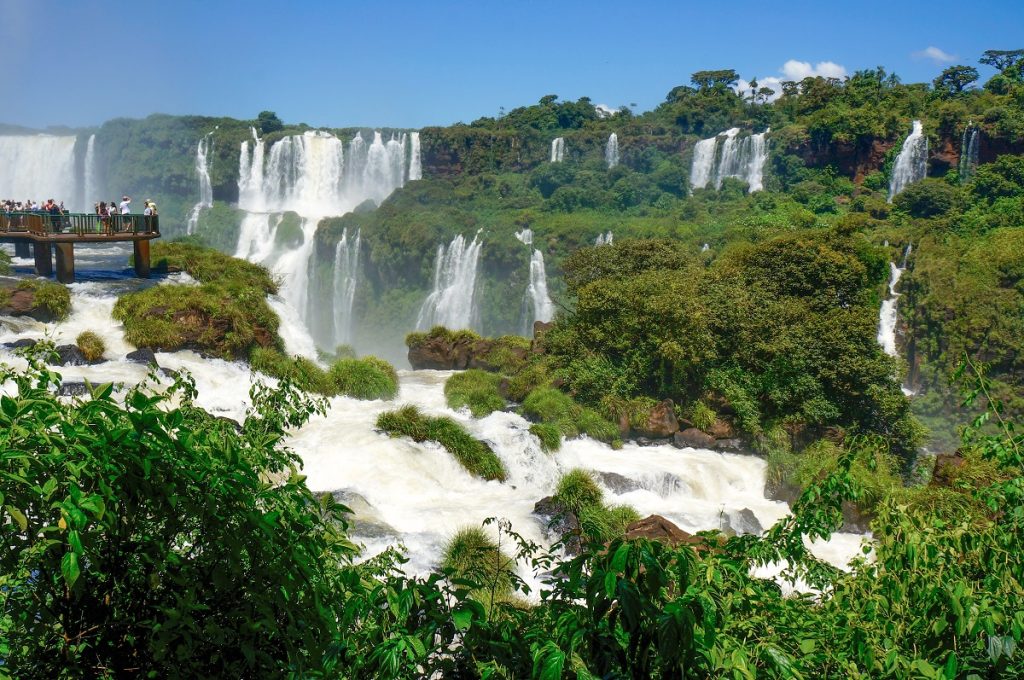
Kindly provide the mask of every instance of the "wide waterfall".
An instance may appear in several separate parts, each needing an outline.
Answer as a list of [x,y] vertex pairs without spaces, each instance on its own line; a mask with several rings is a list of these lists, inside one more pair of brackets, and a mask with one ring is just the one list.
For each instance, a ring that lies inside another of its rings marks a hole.
[[612,168],[619,164],[619,148],[617,134],[615,133],[611,133],[607,141],[605,151],[605,159],[608,169]]
[[212,132],[201,138],[198,144],[195,162],[195,169],[199,185],[199,200],[194,206],[187,217],[186,233],[190,235],[194,233],[198,223],[199,215],[202,209],[211,207],[213,203],[213,193],[208,161],[208,146],[212,146],[211,141]]
[[99,200],[98,191],[98,181],[96,169],[95,148],[95,134],[91,134],[88,139],[84,161],[83,174],[83,196],[80,204],[85,212],[92,212],[94,204]]
[[[537,249],[532,249],[529,267],[529,277],[521,308],[521,331],[524,336],[532,336],[532,329],[536,321],[548,322],[554,317],[554,305],[548,293],[545,263],[543,253]],[[516,238],[528,246],[533,246],[533,231],[526,228],[516,233]]]
[[611,231],[606,232],[598,235],[595,240],[595,246],[612,245],[614,237]]
[[410,132],[410,160],[408,177],[409,181],[413,181],[422,179],[422,166],[421,157],[420,134],[418,131]]
[[418,316],[417,329],[425,330],[437,325],[442,325],[452,329],[474,328],[479,325],[476,292],[478,263],[482,245],[478,232],[469,244],[462,235],[458,235],[446,246],[442,245],[438,247],[435,263],[435,271],[432,291],[423,303]]
[[922,121],[914,120],[912,126],[912,131],[904,141],[900,152],[893,166],[888,199],[890,201],[908,185],[925,178],[927,174],[928,146],[928,141],[923,132]]
[[959,165],[959,177],[961,182],[965,182],[972,178],[978,166],[980,154],[979,145],[980,129],[972,124],[970,124],[965,128],[962,140]]
[[349,239],[347,227],[336,246],[333,277],[334,334],[336,346],[351,344],[353,335],[352,312],[357,283],[361,237],[361,232],[357,230],[354,240]]
[[[63,202],[72,209],[84,193],[79,185],[75,149],[77,138],[72,136],[39,135],[0,136],[0,199],[12,199],[16,201],[35,200],[41,203],[50,198]],[[100,198],[94,196],[93,203]]]
[[550,162],[555,163],[562,162],[564,161],[565,147],[565,140],[561,136],[552,140],[550,158]]
[[[764,168],[768,158],[768,146],[767,135],[770,130],[740,138],[740,128],[731,128],[718,136],[700,141],[695,144],[690,176],[690,184],[692,188],[706,188],[713,178],[715,188],[720,189],[725,178],[737,178],[747,183],[749,193],[763,190],[763,180]],[[720,145],[719,138],[724,138]]]

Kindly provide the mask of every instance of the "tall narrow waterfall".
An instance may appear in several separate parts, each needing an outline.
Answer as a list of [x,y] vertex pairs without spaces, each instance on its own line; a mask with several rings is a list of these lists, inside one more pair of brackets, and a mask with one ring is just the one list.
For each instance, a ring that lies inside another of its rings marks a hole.
[[966,182],[972,178],[976,170],[979,163],[979,143],[980,129],[972,124],[969,124],[965,129],[962,140],[959,165],[959,176],[961,182]]
[[199,186],[199,201],[194,205],[187,218],[186,231],[189,235],[193,234],[197,226],[200,213],[203,208],[211,207],[213,203],[213,197],[212,186],[208,162],[208,146],[212,146],[211,141],[212,132],[201,138],[198,144],[195,162],[195,169]]
[[462,235],[456,236],[448,246],[439,246],[436,254],[433,289],[421,307],[417,322],[417,329],[426,330],[438,324],[453,329],[473,328],[478,325],[478,318],[476,294],[477,268],[482,245],[478,232],[469,244]]
[[333,277],[333,297],[335,345],[352,344],[352,312],[357,283],[361,236],[361,232],[357,230],[354,241],[349,239],[347,227],[336,247]]
[[[554,305],[548,294],[545,263],[543,253],[537,249],[532,249],[529,267],[529,275],[527,287],[525,291],[521,308],[521,331],[524,336],[532,336],[532,328],[536,321],[548,322],[554,317]],[[527,228],[516,233],[516,238],[528,246],[533,246],[533,231]]]
[[71,206],[79,200],[81,188],[78,181],[75,150],[77,138],[72,136],[39,135],[0,136],[0,197],[22,201],[30,199],[42,202],[51,198]]
[[83,197],[81,203],[82,209],[86,212],[92,212],[94,204],[99,200],[95,153],[95,134],[91,134],[88,139],[86,147],[83,170]]
[[598,235],[595,240],[595,246],[612,245],[614,236],[610,230],[606,232]]
[[419,180],[422,178],[420,132],[410,132],[410,147],[411,145],[408,179],[411,181]]
[[550,162],[555,163],[562,162],[564,161],[565,147],[565,140],[561,136],[552,140],[551,147]]
[[605,151],[605,159],[608,169],[612,168],[619,164],[619,148],[617,134],[615,133],[611,133],[607,141]]
[[888,200],[890,201],[907,186],[926,177],[927,172],[928,146],[928,140],[924,134],[921,121],[913,120],[912,131],[904,141],[900,152],[893,166]]
[[731,128],[721,135],[696,142],[691,166],[690,181],[691,188],[706,188],[713,178],[715,188],[719,189],[726,178],[737,178],[747,183],[749,193],[762,190],[764,169],[768,156],[768,144],[767,135],[770,130],[740,138],[740,128]]
[[877,336],[877,340],[885,353],[894,357],[898,356],[895,331],[897,323],[897,301],[900,296],[896,289],[900,279],[906,268],[908,259],[911,252],[911,246],[909,243],[904,251],[901,263],[898,267],[894,262],[890,262],[890,277],[888,285],[889,296],[882,303],[879,316],[879,326]]

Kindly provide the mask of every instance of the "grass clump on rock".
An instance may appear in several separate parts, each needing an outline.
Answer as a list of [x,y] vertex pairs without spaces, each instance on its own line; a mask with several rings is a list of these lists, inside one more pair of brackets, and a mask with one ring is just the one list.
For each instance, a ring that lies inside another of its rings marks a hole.
[[490,373],[476,368],[452,375],[445,383],[444,391],[448,406],[454,410],[468,407],[473,416],[479,418],[484,417],[495,411],[502,410],[506,405],[505,399],[499,394],[499,387],[502,379],[498,374]]
[[54,320],[64,320],[70,312],[71,306],[70,293],[64,285],[50,281],[30,279],[21,281],[17,284],[17,289],[31,291],[34,297],[34,306],[47,311]]
[[591,474],[586,470],[575,468],[564,474],[559,481],[553,498],[557,504],[576,515],[579,520],[582,532],[593,542],[603,543],[623,535],[628,525],[640,519],[640,515],[631,506],[605,506],[603,492]]
[[398,376],[393,366],[388,362],[373,356],[367,356],[362,358],[343,358],[334,362],[329,371],[329,377],[337,393],[359,399],[392,399],[398,394]]
[[336,392],[328,372],[311,360],[303,357],[291,357],[276,349],[270,348],[255,348],[250,355],[250,364],[253,369],[280,379],[287,379],[304,391],[313,392],[327,396],[333,396]]
[[569,395],[553,387],[538,387],[528,394],[522,404],[522,413],[527,417],[541,423],[555,425],[564,437],[571,438],[584,434],[596,440],[612,444],[619,439],[618,428],[592,409],[578,405]]
[[106,348],[105,344],[101,337],[92,331],[84,331],[77,336],[76,340],[76,344],[78,348],[87,361],[94,362],[102,358]]
[[434,417],[426,416],[414,406],[408,405],[395,410],[382,413],[378,416],[376,427],[393,437],[407,436],[418,442],[433,441],[438,443],[451,453],[468,472],[484,479],[504,481],[506,477],[506,472],[500,460],[487,444],[474,438],[455,421],[447,417]]
[[514,561],[502,552],[494,540],[480,527],[465,527],[450,538],[444,549],[441,564],[442,570],[456,578],[467,580],[480,585],[470,592],[470,597],[487,607],[496,602],[512,600],[512,577],[514,569]]
[[542,450],[548,453],[556,452],[560,449],[561,443],[561,433],[557,426],[551,424],[539,423],[532,423],[529,429],[530,433],[538,437]]
[[255,348],[278,348],[282,344],[278,335],[279,319],[267,304],[266,295],[277,292],[277,285],[265,268],[191,243],[175,242],[154,244],[153,255],[156,270],[184,271],[200,282],[199,286],[161,285],[119,297],[112,315],[124,324],[127,339],[135,346],[167,351],[193,349],[226,359],[246,358]]

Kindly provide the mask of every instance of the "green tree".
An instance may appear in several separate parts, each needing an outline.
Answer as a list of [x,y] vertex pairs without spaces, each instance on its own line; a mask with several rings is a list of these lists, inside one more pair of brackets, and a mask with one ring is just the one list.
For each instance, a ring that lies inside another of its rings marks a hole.
[[258,114],[257,121],[257,126],[263,134],[266,134],[282,130],[285,127],[283,123],[273,111],[263,111]]
[[933,82],[934,89],[943,96],[952,96],[960,94],[973,85],[979,78],[979,74],[976,68],[962,65],[956,65],[945,69]]
[[1017,65],[1024,60],[1024,49],[1018,49],[1014,50],[986,50],[979,60],[979,63],[990,66],[1000,71],[1004,71]]
[[738,73],[732,69],[722,69],[720,70],[710,70],[694,72],[691,76],[691,82],[695,85],[702,91],[714,90],[718,91],[734,87],[739,79]]

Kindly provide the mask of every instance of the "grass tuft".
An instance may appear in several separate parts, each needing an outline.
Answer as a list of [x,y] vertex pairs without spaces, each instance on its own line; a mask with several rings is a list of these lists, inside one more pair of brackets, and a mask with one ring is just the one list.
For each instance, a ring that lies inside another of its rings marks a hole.
[[474,417],[481,418],[505,408],[506,403],[499,393],[501,379],[499,375],[476,369],[471,369],[451,376],[446,382],[444,390],[448,406],[455,411],[467,406]]
[[77,336],[76,341],[76,345],[87,361],[92,362],[100,360],[106,350],[105,344],[101,337],[92,331],[84,331]]
[[381,399],[385,400],[395,398],[398,393],[398,377],[394,367],[389,363],[372,355],[361,358],[344,358],[334,362],[329,371],[329,376],[337,393],[355,398],[368,400]]
[[561,446],[561,433],[557,426],[551,424],[537,423],[532,423],[529,429],[530,433],[538,437],[542,450],[548,453],[557,452]]
[[569,395],[555,388],[549,387],[538,387],[529,393],[522,404],[522,414],[529,418],[542,423],[555,425],[565,437],[572,438],[584,434],[596,440],[608,443],[616,441],[619,436],[617,427],[592,409],[578,405]]

